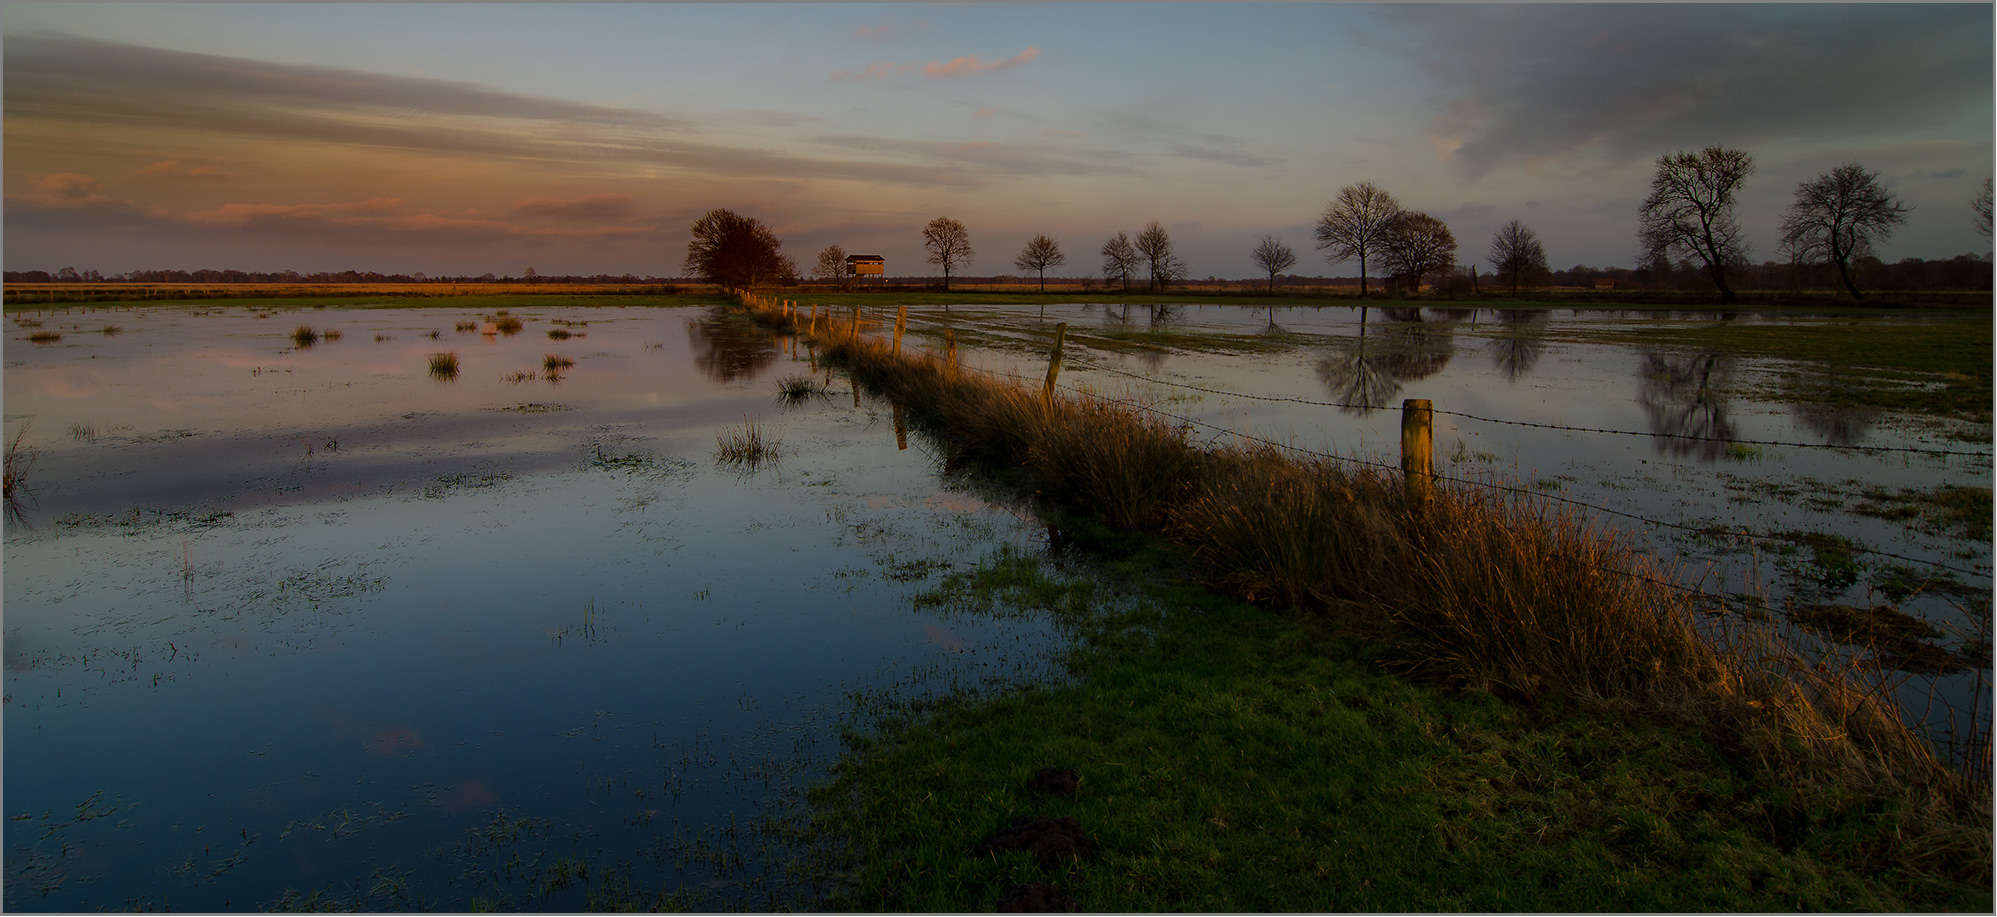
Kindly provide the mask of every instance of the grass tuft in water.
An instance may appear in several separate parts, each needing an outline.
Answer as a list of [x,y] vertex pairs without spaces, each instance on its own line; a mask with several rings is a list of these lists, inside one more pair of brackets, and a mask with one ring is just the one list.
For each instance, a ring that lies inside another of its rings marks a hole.
[[757,423],[745,416],[742,426],[726,428],[717,437],[717,445],[714,456],[717,463],[752,469],[767,461],[774,461],[778,456],[781,445],[780,438],[765,433]]
[[20,519],[24,510],[22,501],[32,499],[32,492],[26,485],[26,476],[36,457],[35,450],[24,445],[24,438],[31,425],[24,424],[7,443],[4,452],[4,479],[0,481],[0,497],[4,498],[6,517],[12,520]]
[[302,349],[314,346],[319,340],[319,335],[311,326],[301,325],[292,332],[291,337],[296,347]]
[[114,323],[107,323],[99,329],[102,334],[106,336],[115,336],[124,332],[123,327]]
[[543,367],[544,371],[550,374],[556,374],[573,367],[576,363],[572,358],[556,353],[544,353]]
[[792,375],[779,380],[777,385],[779,401],[789,407],[801,404],[815,397],[823,399],[829,397],[829,393],[822,383],[810,376]]
[[459,355],[454,352],[445,352],[441,353],[433,353],[428,356],[430,378],[442,381],[456,381],[460,371]]
[[40,330],[31,333],[28,338],[31,342],[38,344],[47,344],[61,341],[62,335],[60,331]]
[[558,341],[567,340],[572,336],[571,332],[564,328],[551,328],[546,332],[548,339]]

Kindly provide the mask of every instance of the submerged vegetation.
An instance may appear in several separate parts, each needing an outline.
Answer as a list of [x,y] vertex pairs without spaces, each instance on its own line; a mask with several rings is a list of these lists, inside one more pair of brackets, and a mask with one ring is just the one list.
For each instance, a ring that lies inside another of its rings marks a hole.
[[[1515,723],[1555,709],[1690,744],[1700,773],[1744,781],[1765,799],[1785,800],[1781,847],[1831,845],[1834,891],[1797,897],[1827,907],[1876,907],[1846,883],[1891,862],[1910,901],[1988,904],[1991,847],[1987,759],[1958,768],[1902,720],[1889,688],[1859,670],[1817,664],[1751,623],[1710,617],[1630,542],[1542,499],[1445,486],[1428,503],[1412,499],[1396,475],[1330,458],[1301,458],[1261,444],[1200,446],[1179,429],[1132,405],[1090,396],[1053,398],[969,373],[928,355],[900,356],[836,318],[815,339],[819,356],[844,363],[858,383],[898,402],[915,424],[936,434],[952,467],[978,466],[1050,508],[1177,544],[1204,582],[1249,602],[1295,611],[1292,641],[1323,625],[1366,640],[1375,661],[1426,684],[1509,701]],[[898,853],[884,852],[862,864],[862,872],[909,870],[877,878],[879,897],[855,899],[860,908],[950,910],[992,906],[960,898],[898,899],[892,888],[949,886],[982,866],[936,867],[933,876]],[[1613,815],[1596,810],[1591,844],[1628,836],[1649,850],[1680,831],[1667,798]],[[1139,909],[1373,909],[1372,905],[1293,899],[1113,898],[1086,906]],[[1540,898],[1472,897],[1456,905],[1471,909],[1709,908],[1696,895],[1611,904]],[[898,812],[910,833],[939,832],[959,798]],[[1250,728],[1256,707],[1215,697],[1206,727]],[[1234,865],[1247,889],[1286,871],[1252,859]],[[801,331],[783,309],[749,300],[758,319],[788,332]],[[1170,889],[1165,875],[1135,872],[1116,879],[1127,889]],[[1225,794],[1205,802],[1222,828],[1234,823]],[[1575,780],[1596,769],[1634,767],[1633,758],[1613,757],[1583,766]],[[1310,676],[1295,689],[1343,697],[1332,682]],[[961,712],[971,723],[998,717],[994,730],[1017,727],[979,706]],[[1153,850],[1174,845],[1168,834],[1122,839]],[[1543,805],[1556,788],[1527,786],[1524,805]],[[1834,544],[1816,554],[1826,575],[1837,575]],[[1461,777],[1472,784],[1516,769],[1477,774],[1474,766]],[[869,761],[903,753],[883,746],[866,750]],[[933,787],[953,786],[941,761]],[[862,795],[913,789],[871,786]],[[1479,830],[1471,819],[1457,848]],[[1154,761],[1118,762],[1140,772]],[[1494,742],[1522,741],[1503,730]],[[1384,872],[1374,883],[1402,881]]]

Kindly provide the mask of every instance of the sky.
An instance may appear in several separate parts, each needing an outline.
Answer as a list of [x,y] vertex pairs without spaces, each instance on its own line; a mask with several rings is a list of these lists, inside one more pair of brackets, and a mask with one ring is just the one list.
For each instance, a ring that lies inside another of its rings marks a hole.
[[1483,266],[1496,228],[1515,217],[1539,234],[1553,267],[1635,265],[1636,215],[1660,155],[1718,145],[1747,150],[1756,159],[1738,208],[1755,260],[1777,259],[1778,225],[1799,184],[1848,161],[1872,170],[1913,212],[1878,252],[1887,261],[1990,252],[1971,220],[1970,200],[1993,171],[1993,8],[1992,4],[740,4],[60,3],[0,7],[0,66],[4,66],[4,267],[9,270],[235,269],[449,274],[680,274],[691,223],[717,207],[764,221],[806,270],[826,246],[885,256],[889,275],[929,275],[920,230],[938,215],[964,223],[977,256],[959,275],[1003,275],[1034,234],[1055,237],[1068,259],[1050,274],[1100,277],[1102,242],[1158,220],[1193,277],[1259,277],[1249,251],[1267,234],[1297,251],[1296,274],[1356,275],[1315,248],[1313,225],[1342,186],[1369,180],[1452,228],[1460,262]]

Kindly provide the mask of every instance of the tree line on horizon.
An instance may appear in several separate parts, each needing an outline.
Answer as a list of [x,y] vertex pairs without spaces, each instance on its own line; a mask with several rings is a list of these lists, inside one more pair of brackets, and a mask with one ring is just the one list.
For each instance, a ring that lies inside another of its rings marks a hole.
[[[1732,282],[1755,269],[1737,213],[1738,191],[1755,167],[1750,153],[1715,145],[1697,152],[1681,151],[1658,157],[1649,195],[1638,209],[1638,269],[1601,268],[1621,280],[1693,288],[1685,278],[1696,269],[1724,304],[1738,301]],[[1894,271],[1873,254],[1913,209],[1884,187],[1877,174],[1852,161],[1799,184],[1781,223],[1779,251],[1787,257],[1786,279],[1795,286],[1828,273],[1852,298],[1861,299],[1860,279],[1876,287],[1961,280],[1970,287],[1989,286],[1988,261],[1965,255],[1937,263],[1905,258]],[[1331,263],[1358,262],[1360,295],[1368,294],[1371,266],[1384,268],[1385,278],[1407,293],[1433,287],[1423,281],[1459,281],[1466,267],[1456,262],[1458,242],[1443,220],[1410,208],[1369,180],[1342,187],[1313,227],[1317,247]],[[795,266],[781,251],[781,241],[760,221],[715,209],[696,223],[683,268],[693,275],[730,288],[797,279]],[[1186,265],[1173,253],[1169,232],[1154,219],[1134,238],[1120,230],[1099,248],[1103,280],[1127,290],[1142,269],[1149,289],[1157,292],[1185,279]],[[1554,280],[1543,244],[1531,228],[1515,217],[1497,229],[1487,253],[1495,283],[1513,291]],[[965,225],[947,216],[934,219],[922,230],[927,263],[940,267],[946,291],[956,269],[975,257]],[[1030,238],[1012,264],[1037,276],[1044,292],[1046,269],[1067,263],[1058,241],[1043,233]],[[1274,290],[1278,275],[1297,264],[1296,252],[1274,235],[1264,235],[1249,253]],[[839,245],[820,251],[811,277],[848,286],[854,279],[851,261]],[[1992,181],[1988,178],[1971,204],[1973,226],[1990,238]],[[1965,270],[1964,257],[1985,266],[1980,285]],[[1471,291],[1480,291],[1475,264],[1466,266]],[[1762,264],[1764,281],[1774,273]]]
[[[1889,266],[1877,259],[1874,248],[1906,221],[1910,208],[1856,161],[1800,183],[1782,222],[1778,251],[1787,261],[1752,264],[1736,212],[1739,190],[1755,167],[1747,152],[1716,146],[1661,155],[1638,217],[1636,268],[1551,270],[1544,246],[1531,228],[1515,217],[1496,231],[1486,254],[1493,283],[1513,292],[1536,285],[1574,285],[1605,278],[1636,285],[1717,292],[1723,303],[1737,302],[1734,281],[1750,277],[1766,288],[1838,285],[1855,299],[1863,298],[1860,283],[1878,289],[1989,288],[1989,261],[1970,254],[1936,262],[1910,258]],[[1368,294],[1374,266],[1400,291],[1482,292],[1476,264],[1457,264],[1458,241],[1443,220],[1409,207],[1369,180],[1342,187],[1313,226],[1316,245],[1330,264],[1358,262],[1360,295]],[[4,281],[24,283],[430,283],[667,284],[681,279],[624,274],[541,276],[530,266],[522,278],[359,272],[282,272],[139,270],[107,276],[66,267],[56,272],[6,271]],[[754,218],[715,208],[693,224],[682,268],[688,276],[731,289],[799,281],[798,269],[771,228]],[[1164,225],[1153,219],[1134,238],[1120,230],[1098,248],[1103,282],[1129,290],[1141,271],[1148,290],[1161,291],[1188,278]],[[944,215],[922,228],[926,262],[941,269],[943,289],[975,256],[965,224]],[[1043,233],[1030,238],[1011,264],[1035,276],[1044,292],[1047,271],[1068,261],[1057,240]],[[1270,290],[1299,259],[1284,240],[1265,234],[1250,251],[1251,260],[1267,275]],[[820,252],[809,274],[815,278],[849,287],[856,277],[845,249],[833,244]],[[1988,178],[1970,203],[1973,226],[1991,238],[1992,181]]]

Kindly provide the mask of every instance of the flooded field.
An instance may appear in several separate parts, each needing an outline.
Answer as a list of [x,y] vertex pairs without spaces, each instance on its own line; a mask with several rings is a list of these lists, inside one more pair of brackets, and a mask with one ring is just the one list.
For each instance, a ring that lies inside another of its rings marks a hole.
[[[684,882],[700,905],[761,905],[798,890],[750,822],[824,772],[859,691],[942,691],[1053,678],[1054,628],[1028,620],[939,619],[912,606],[922,585],[1005,544],[1037,545],[1045,528],[950,481],[919,437],[902,450],[891,406],[858,396],[799,346],[708,310],[276,310],[237,307],[14,314],[6,350],[7,432],[33,451],[5,551],[7,906],[24,910],[305,906],[578,909],[626,887],[637,897]],[[1916,714],[1939,728],[1988,718],[1991,432],[1987,421],[1800,398],[1819,365],[1653,343],[1655,331],[1769,323],[1749,315],[1070,305],[995,309],[912,307],[910,345],[942,352],[947,327],[971,366],[1040,381],[1055,322],[1068,324],[1061,385],[1152,405],[1204,440],[1244,435],[1398,467],[1401,398],[1433,400],[1437,472],[1466,486],[1508,485],[1567,501],[1682,563],[1681,582],[1743,604],[1796,637],[1884,656]],[[716,460],[717,437],[754,424],[782,445],[760,466]],[[812,375],[820,392],[780,402],[778,380]]]

